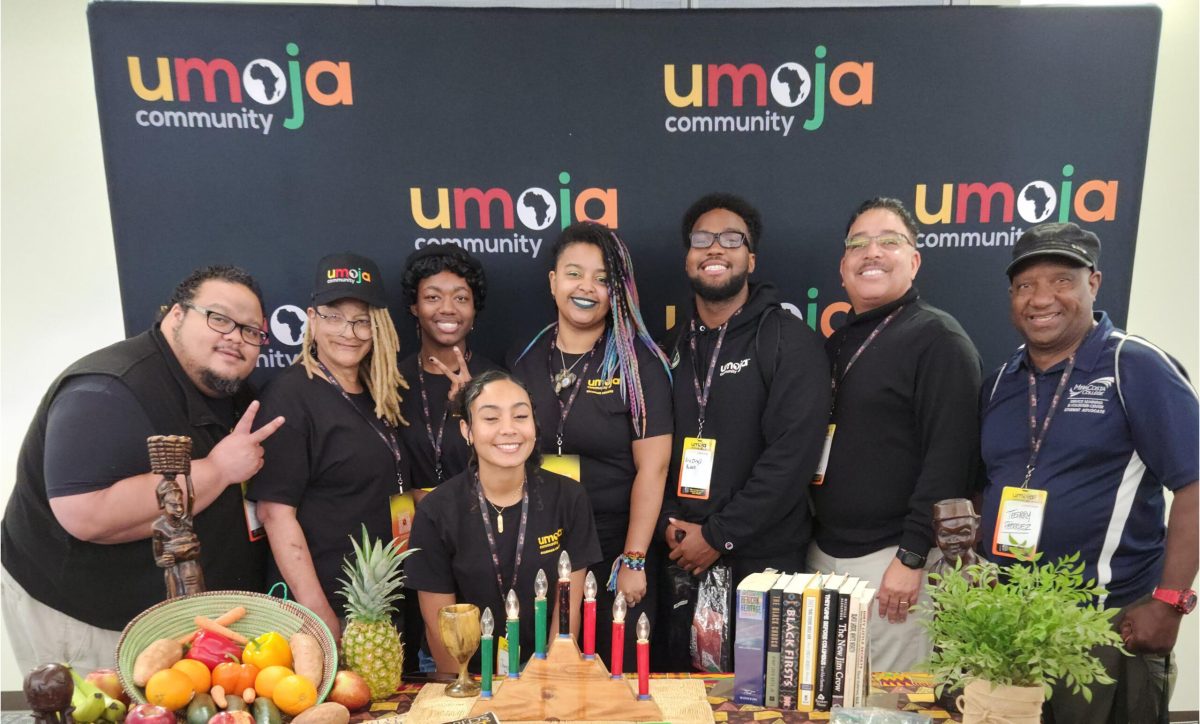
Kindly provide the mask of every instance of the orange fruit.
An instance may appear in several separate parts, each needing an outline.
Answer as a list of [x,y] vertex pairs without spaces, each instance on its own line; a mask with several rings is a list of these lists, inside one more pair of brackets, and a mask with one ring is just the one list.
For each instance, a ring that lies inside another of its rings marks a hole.
[[170,668],[181,671],[191,679],[195,693],[204,693],[208,692],[211,686],[211,673],[206,665],[197,660],[184,658],[176,663]]
[[281,680],[289,676],[293,676],[294,672],[289,668],[282,665],[273,665],[262,669],[258,674],[254,682],[254,688],[257,695],[261,696],[272,697],[274,693],[276,686]]
[[279,709],[285,713],[294,716],[299,714],[316,704],[317,694],[315,685],[302,675],[293,674],[279,680],[275,685],[271,698]]
[[195,693],[194,685],[191,678],[181,670],[169,668],[156,673],[149,679],[145,688],[146,699],[149,703],[161,706],[171,711],[183,709],[191,700]]

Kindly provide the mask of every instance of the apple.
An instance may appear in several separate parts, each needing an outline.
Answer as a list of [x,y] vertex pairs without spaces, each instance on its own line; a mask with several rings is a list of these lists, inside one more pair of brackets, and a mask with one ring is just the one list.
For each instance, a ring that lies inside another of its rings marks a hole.
[[107,695],[122,702],[127,706],[130,704],[130,699],[123,690],[117,671],[110,668],[103,668],[92,671],[86,675],[85,680],[93,684]]
[[161,706],[148,703],[144,703],[129,709],[125,720],[126,724],[176,724],[176,718],[174,713]]
[[342,670],[336,674],[333,686],[327,698],[328,701],[339,703],[352,712],[366,707],[370,703],[371,695],[369,686],[359,674],[348,670]]

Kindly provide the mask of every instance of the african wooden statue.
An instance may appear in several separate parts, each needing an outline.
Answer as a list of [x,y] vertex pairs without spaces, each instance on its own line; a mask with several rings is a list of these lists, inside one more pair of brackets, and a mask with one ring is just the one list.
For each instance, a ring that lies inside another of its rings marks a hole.
[[[152,540],[156,564],[163,569],[168,598],[203,592],[205,588],[200,561],[200,543],[193,528],[194,487],[190,477],[191,439],[185,436],[154,436],[147,439],[152,472],[163,477],[156,489],[161,514],[152,525]],[[186,493],[176,480],[182,475],[186,485]]]

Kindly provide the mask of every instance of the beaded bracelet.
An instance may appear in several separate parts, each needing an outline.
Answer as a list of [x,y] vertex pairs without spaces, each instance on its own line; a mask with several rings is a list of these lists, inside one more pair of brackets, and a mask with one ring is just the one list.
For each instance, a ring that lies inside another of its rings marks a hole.
[[622,557],[622,562],[624,566],[634,571],[641,571],[645,569],[646,560],[646,556],[644,552],[636,551],[626,551]]

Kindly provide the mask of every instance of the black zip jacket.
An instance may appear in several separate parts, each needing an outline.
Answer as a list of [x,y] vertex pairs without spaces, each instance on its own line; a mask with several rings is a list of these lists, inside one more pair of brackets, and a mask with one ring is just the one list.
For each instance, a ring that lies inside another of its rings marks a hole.
[[[704,327],[697,317],[695,335],[688,332],[693,317],[681,321],[683,334],[667,353],[673,364],[675,435],[659,532],[660,541],[668,516],[700,524],[707,543],[722,554],[756,559],[806,548],[812,534],[807,489],[820,456],[830,405],[829,367],[817,335],[799,319],[779,307],[772,284],[750,284],[750,297],[740,312],[731,319],[719,354],[706,409],[703,436],[717,440],[710,497],[705,500],[678,497],[679,468],[684,437],[696,437],[699,415],[695,381],[703,382],[720,331]],[[695,340],[695,361],[689,343]]]
[[969,496],[975,478],[979,456],[978,392],[981,381],[981,360],[971,340],[953,317],[921,301],[914,286],[899,300],[858,315],[851,313],[845,324],[826,341],[826,350],[835,373],[841,375],[856,350],[896,307],[905,307],[859,357],[839,384],[833,421],[836,427],[824,484],[812,488],[816,519],[816,542],[826,554],[840,558],[858,557],[895,545],[925,556],[933,548],[932,505],[942,499]]

